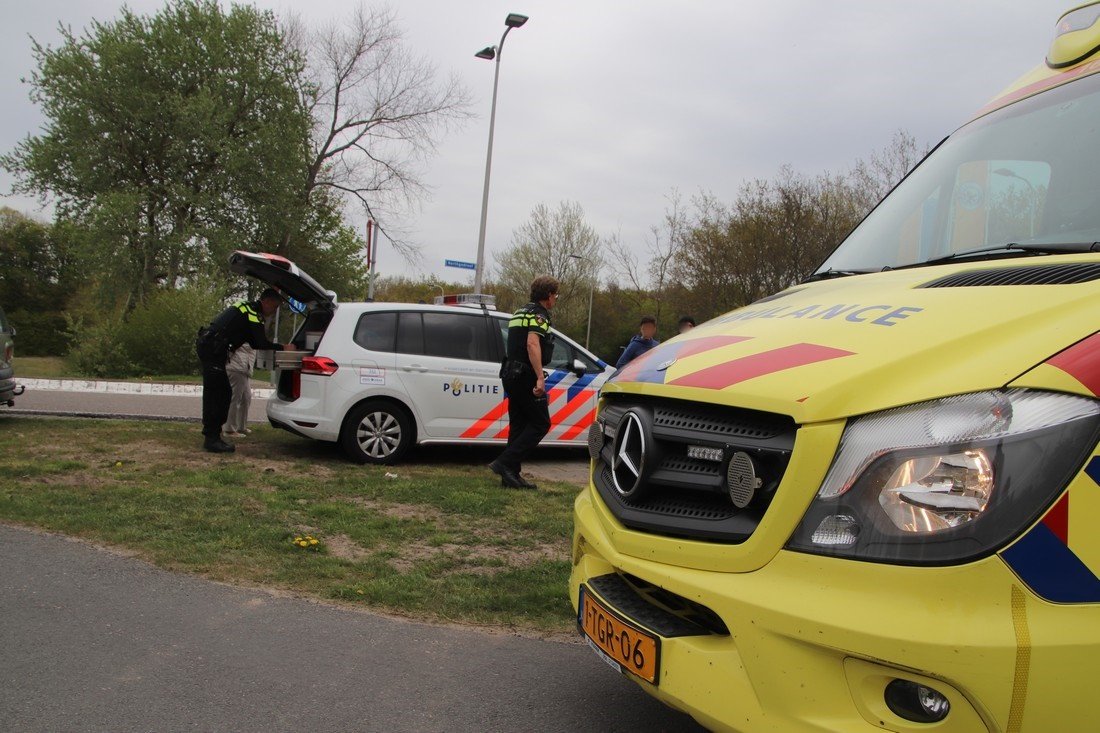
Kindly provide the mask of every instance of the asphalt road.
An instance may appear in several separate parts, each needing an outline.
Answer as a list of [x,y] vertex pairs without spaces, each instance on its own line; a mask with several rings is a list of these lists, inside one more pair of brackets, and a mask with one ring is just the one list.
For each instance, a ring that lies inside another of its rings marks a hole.
[[0,729],[7,731],[441,731],[701,731],[690,719],[663,706],[603,664],[585,645],[416,623],[161,571],[141,561],[55,535],[0,524]]

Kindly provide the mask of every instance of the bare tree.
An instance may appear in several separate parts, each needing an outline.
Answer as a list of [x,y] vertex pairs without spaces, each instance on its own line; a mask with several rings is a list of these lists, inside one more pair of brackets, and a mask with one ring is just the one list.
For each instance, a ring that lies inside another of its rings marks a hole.
[[890,142],[882,150],[873,152],[867,160],[859,159],[849,173],[850,184],[857,197],[857,205],[864,211],[870,211],[928,152],[927,146],[920,146],[914,136],[904,129],[898,129],[893,135]]
[[[426,192],[419,166],[433,153],[441,135],[469,117],[469,94],[454,75],[441,81],[433,64],[415,54],[405,45],[395,12],[387,8],[368,8],[360,4],[347,20],[312,31],[304,30],[299,21],[291,24],[290,34],[308,58],[308,80],[302,87],[303,102],[313,118],[311,161],[306,173],[305,192],[307,197],[317,188],[329,188],[358,203],[377,221],[386,210],[413,202]],[[397,228],[391,226],[386,233],[396,249],[409,259],[416,256],[415,246],[396,235]]]
[[679,192],[674,190],[667,197],[669,204],[661,224],[652,226],[646,241],[645,252],[647,259],[643,264],[636,252],[616,235],[606,240],[605,245],[609,255],[608,259],[612,269],[620,282],[624,282],[629,286],[622,292],[637,310],[654,305],[653,315],[660,321],[662,307],[672,275],[673,265],[687,226],[686,216]]
[[504,308],[526,302],[530,283],[536,275],[549,274],[561,282],[561,299],[555,308],[554,321],[563,330],[577,334],[583,332],[587,313],[589,292],[598,286],[604,262],[601,252],[601,239],[596,230],[585,221],[583,208],[577,202],[561,202],[555,210],[541,203],[533,209],[529,220],[513,231],[512,247],[496,256],[500,277],[498,293],[499,305]]

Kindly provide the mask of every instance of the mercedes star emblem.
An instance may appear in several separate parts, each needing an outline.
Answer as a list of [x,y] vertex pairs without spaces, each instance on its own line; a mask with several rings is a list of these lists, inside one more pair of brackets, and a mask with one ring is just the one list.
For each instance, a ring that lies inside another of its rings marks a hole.
[[612,466],[612,480],[615,488],[624,498],[634,494],[640,486],[646,451],[645,436],[640,417],[632,411],[626,414],[618,429]]

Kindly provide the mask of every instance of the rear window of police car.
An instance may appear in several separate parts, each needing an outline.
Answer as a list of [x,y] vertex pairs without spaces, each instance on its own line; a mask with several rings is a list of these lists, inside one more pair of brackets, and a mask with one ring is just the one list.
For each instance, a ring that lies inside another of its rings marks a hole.
[[363,314],[358,321],[353,338],[357,344],[368,350],[481,361],[497,361],[499,357],[491,342],[488,322],[483,315],[411,311],[396,312],[375,312]]

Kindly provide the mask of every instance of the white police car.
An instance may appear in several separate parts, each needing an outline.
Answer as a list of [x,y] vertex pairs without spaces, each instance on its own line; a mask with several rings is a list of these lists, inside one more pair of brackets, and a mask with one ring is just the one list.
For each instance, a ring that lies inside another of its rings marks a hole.
[[[276,394],[268,401],[267,412],[270,424],[310,438],[340,443],[350,457],[358,462],[395,463],[415,444],[455,443],[504,444],[508,434],[507,398],[498,375],[510,316],[480,304],[448,305],[381,303],[337,303],[335,296],[282,256],[237,251],[229,258],[232,271],[269,283],[303,305],[305,320],[292,339],[301,351],[274,352]],[[597,393],[614,369],[557,331],[546,382],[552,426],[542,445],[583,447],[595,416]]]

